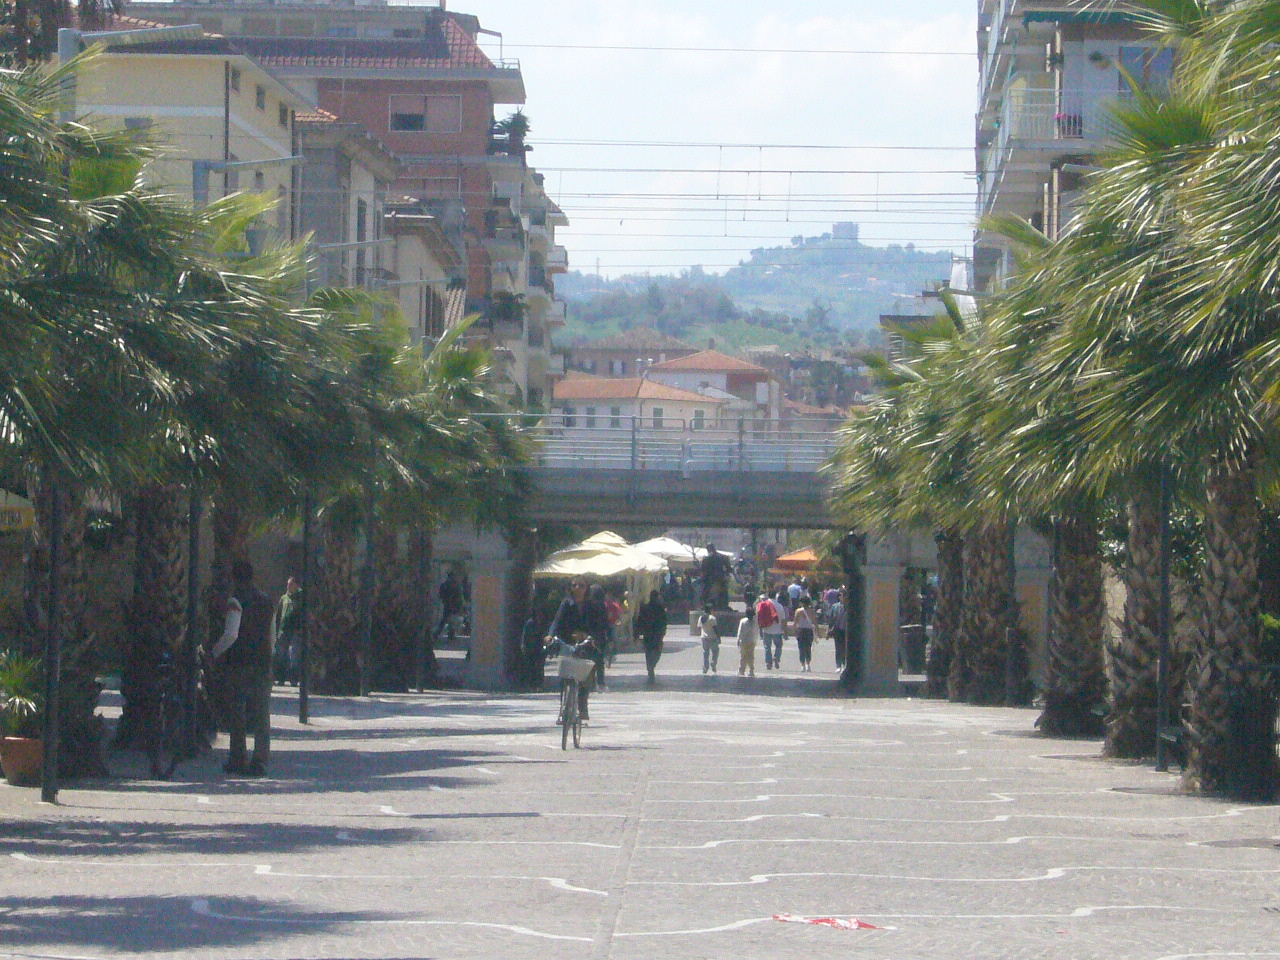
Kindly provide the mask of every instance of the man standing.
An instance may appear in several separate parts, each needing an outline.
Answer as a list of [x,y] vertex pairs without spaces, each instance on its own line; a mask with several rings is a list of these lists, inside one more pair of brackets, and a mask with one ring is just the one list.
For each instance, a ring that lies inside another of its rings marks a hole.
[[835,601],[831,605],[828,614],[829,630],[834,646],[837,670],[843,670],[846,661],[847,651],[847,615],[842,590],[837,592]]
[[441,613],[441,617],[433,636],[433,642],[439,640],[441,633],[447,631],[450,644],[454,641],[455,637],[454,627],[455,619],[461,612],[463,595],[456,568],[451,568],[446,577],[441,583],[438,592]]
[[276,683],[297,683],[300,652],[299,646],[301,622],[300,586],[292,575],[287,579],[285,591],[277,602],[275,613],[275,644],[273,657]]
[[[229,760],[223,769],[229,773],[255,777],[265,776],[270,750],[270,695],[272,648],[270,635],[271,601],[253,582],[254,570],[249,561],[237,560],[232,565],[233,590],[227,601],[223,634],[212,650],[214,660],[223,659],[227,682],[228,725],[230,738]],[[253,761],[247,762],[246,733],[254,735]]]

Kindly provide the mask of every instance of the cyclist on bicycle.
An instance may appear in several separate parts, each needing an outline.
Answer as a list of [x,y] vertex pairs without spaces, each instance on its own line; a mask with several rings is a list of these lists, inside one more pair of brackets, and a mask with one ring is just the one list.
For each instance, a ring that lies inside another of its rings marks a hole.
[[[547,647],[560,646],[562,652],[566,651],[576,657],[593,661],[596,667],[595,677],[599,677],[603,668],[604,652],[597,639],[606,636],[607,626],[602,608],[589,602],[587,583],[575,577],[571,582],[568,596],[562,601],[548,631],[546,642]],[[583,719],[589,719],[588,704],[589,690],[587,685],[581,685],[579,692],[579,707]]]

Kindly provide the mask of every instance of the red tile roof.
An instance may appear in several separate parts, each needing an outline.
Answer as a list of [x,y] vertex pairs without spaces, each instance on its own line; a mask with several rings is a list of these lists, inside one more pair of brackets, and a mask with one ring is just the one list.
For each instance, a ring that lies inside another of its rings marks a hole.
[[472,36],[451,17],[441,17],[440,35],[413,39],[351,39],[320,37],[236,37],[236,44],[254,57],[273,67],[338,67],[376,69],[495,69],[493,62],[476,43]]
[[553,394],[554,400],[657,400],[709,404],[720,404],[726,401],[652,381],[638,378],[620,379],[593,377],[573,377],[560,381],[555,385]]
[[704,350],[697,353],[652,365],[649,369],[659,371],[701,371],[731,373],[750,373],[762,375],[766,377],[770,376],[769,371],[757,365],[735,358],[714,350]]

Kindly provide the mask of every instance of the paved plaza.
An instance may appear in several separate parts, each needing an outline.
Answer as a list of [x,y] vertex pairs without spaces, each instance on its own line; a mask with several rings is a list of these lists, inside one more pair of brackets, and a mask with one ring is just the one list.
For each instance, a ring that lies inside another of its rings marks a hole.
[[[1045,740],[1034,734],[1035,711],[975,708],[920,701],[834,698],[830,645],[820,643],[813,674],[797,674],[793,644],[782,672],[738,680],[735,649],[726,642],[720,675],[703,678],[698,648],[684,640],[663,660],[660,687],[646,691],[638,656],[620,657],[608,692],[595,697],[582,751],[560,751],[553,694],[502,696],[462,693],[314,700],[311,727],[298,726],[291,691],[277,690],[272,779],[224,780],[217,757],[189,764],[171,784],[121,778],[64,790],[59,807],[39,805],[37,791],[0,786],[0,957],[512,958],[650,960],[654,958],[983,958],[1280,958],[1280,827],[1275,806],[1247,806],[1178,796],[1176,776],[1097,759],[1097,742]],[[862,920],[863,930],[776,918]]]

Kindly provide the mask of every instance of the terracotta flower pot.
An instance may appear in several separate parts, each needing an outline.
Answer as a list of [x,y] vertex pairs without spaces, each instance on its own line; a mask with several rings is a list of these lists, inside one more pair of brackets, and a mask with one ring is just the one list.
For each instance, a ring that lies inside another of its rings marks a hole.
[[41,780],[43,760],[43,740],[14,737],[4,737],[0,742],[0,767],[10,784],[18,786],[37,786]]

